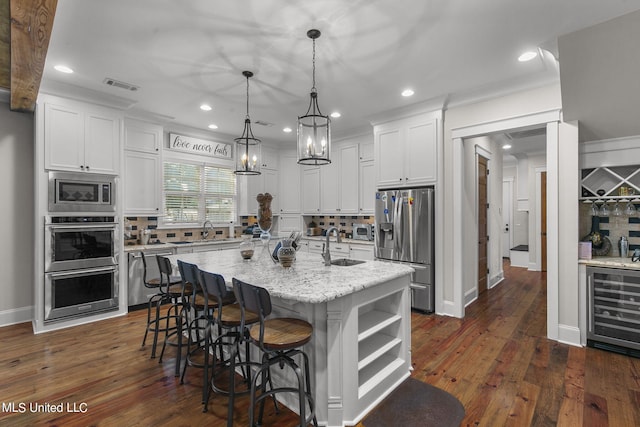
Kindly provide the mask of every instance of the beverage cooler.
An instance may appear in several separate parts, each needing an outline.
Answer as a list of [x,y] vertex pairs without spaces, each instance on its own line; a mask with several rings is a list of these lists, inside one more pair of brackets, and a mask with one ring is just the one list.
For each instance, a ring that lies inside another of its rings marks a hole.
[[587,345],[594,347],[640,357],[640,270],[623,269],[599,267],[587,267],[588,328],[587,335]]

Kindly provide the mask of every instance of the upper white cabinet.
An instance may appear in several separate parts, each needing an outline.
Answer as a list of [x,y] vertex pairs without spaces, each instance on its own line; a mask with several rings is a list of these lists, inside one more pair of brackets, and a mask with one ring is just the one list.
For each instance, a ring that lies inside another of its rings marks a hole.
[[359,160],[358,144],[335,144],[332,155],[332,163],[328,165],[320,167],[321,181],[321,191],[320,208],[322,213],[327,214],[357,214],[358,210],[359,174],[358,170]]
[[375,163],[371,160],[369,161],[361,161],[359,164],[359,183],[360,187],[359,194],[359,212],[362,214],[374,214],[375,184]]
[[159,152],[162,143],[163,127],[156,125],[127,119],[125,123],[124,138],[124,214],[131,216],[156,216],[161,213],[162,183],[161,159]]
[[320,167],[308,167],[302,169],[302,213],[308,215],[314,215],[320,213],[320,186],[321,182],[320,173]]
[[301,214],[301,209],[300,191],[301,187],[301,168],[297,163],[297,154],[294,150],[290,152],[283,152],[280,158],[279,189],[280,196],[279,207],[281,214]]
[[271,194],[273,198],[271,205],[272,213],[277,214],[280,210],[279,184],[278,159],[278,154],[277,150],[263,146],[261,152],[262,156],[261,169],[261,175],[240,175],[237,180],[239,196],[239,215],[244,216],[257,215],[257,210],[258,204],[256,198],[258,194],[267,192]]
[[438,133],[437,118],[432,114],[419,114],[410,117],[380,124],[374,127],[374,134],[376,174],[378,188],[405,187],[411,187],[421,185],[434,184],[437,179],[437,149]]
[[115,174],[119,173],[120,149],[120,115],[107,109],[78,103],[60,104],[46,102],[45,107],[45,168],[55,170],[63,170]]

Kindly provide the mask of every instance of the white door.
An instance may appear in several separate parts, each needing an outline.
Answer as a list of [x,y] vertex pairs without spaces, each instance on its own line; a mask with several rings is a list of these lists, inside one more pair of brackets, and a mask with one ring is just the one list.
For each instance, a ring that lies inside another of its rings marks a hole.
[[503,198],[502,217],[503,221],[502,244],[502,256],[508,258],[510,257],[510,250],[512,246],[512,210],[513,204],[512,200],[513,192],[513,179],[503,181]]

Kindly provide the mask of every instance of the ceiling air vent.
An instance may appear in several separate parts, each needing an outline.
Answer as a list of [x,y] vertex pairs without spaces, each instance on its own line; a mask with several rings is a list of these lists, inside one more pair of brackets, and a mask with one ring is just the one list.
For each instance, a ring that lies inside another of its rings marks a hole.
[[103,82],[104,83],[110,86],[111,86],[131,91],[137,91],[139,88],[139,86],[134,85],[124,82],[120,81],[110,78],[105,78]]
[[254,122],[256,123],[254,124],[263,126],[267,127],[271,127],[275,125],[272,123],[267,122],[259,120],[258,120]]

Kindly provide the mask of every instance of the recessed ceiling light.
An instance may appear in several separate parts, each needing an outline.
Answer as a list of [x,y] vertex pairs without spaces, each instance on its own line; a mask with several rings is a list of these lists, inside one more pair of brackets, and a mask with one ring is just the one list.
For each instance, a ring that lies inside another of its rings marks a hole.
[[292,132],[292,129],[289,127],[285,127],[284,129],[283,127],[283,132],[288,133]]
[[337,118],[341,117],[341,113],[340,113],[337,111],[333,112],[329,115],[333,118]]
[[537,57],[538,53],[535,51],[528,51],[523,53],[518,57],[518,61],[522,62],[526,62],[531,60]]
[[209,127],[207,128],[212,129],[218,129],[218,126],[215,124],[211,124],[207,126]]
[[509,144],[504,144],[502,147],[502,149],[507,150],[511,148],[512,146]]
[[74,72],[70,67],[63,65],[58,65],[54,66],[54,69],[60,72],[70,74]]
[[206,111],[211,111],[212,109],[212,107],[210,105],[206,104],[202,104],[200,107],[201,110]]
[[413,95],[414,95],[414,91],[411,89],[406,89],[402,91],[401,95],[404,97],[409,97]]

